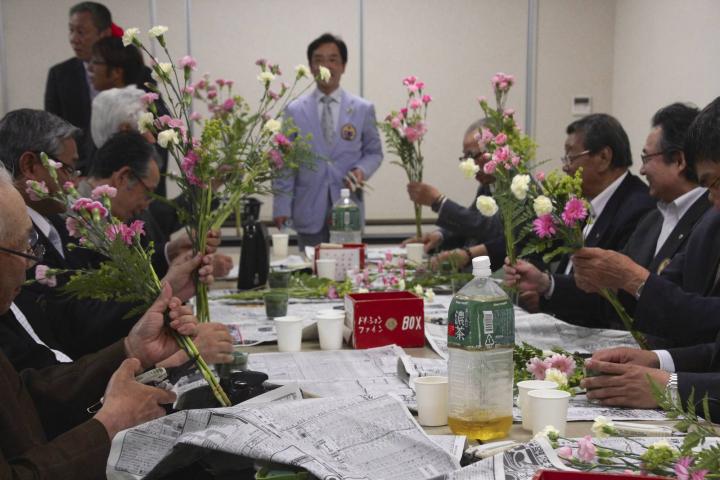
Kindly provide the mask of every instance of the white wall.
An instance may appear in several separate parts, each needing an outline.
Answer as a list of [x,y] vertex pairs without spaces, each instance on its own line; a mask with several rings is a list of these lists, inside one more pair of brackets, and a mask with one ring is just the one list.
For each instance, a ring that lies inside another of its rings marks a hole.
[[[489,78],[496,70],[514,74],[519,80],[508,102],[524,120],[527,0],[271,0],[193,0],[190,20],[192,53],[200,62],[198,74],[208,71],[215,77],[234,78],[237,90],[252,103],[259,93],[254,62],[260,56],[279,63],[289,75],[297,63],[305,63],[306,43],[323,31],[338,33],[347,41],[351,57],[342,84],[350,92],[360,91],[375,104],[379,119],[403,100],[402,76],[414,73],[423,79],[435,99],[430,112],[430,129],[426,142],[426,179],[463,204],[471,200],[475,184],[462,178],[455,166],[464,128],[481,114],[475,97],[490,94]],[[573,95],[592,95],[593,111],[613,113],[627,127],[636,157],[643,144],[651,114],[659,107],[676,100],[691,101],[702,106],[717,95],[720,82],[720,42],[716,41],[720,2],[712,0],[540,0],[539,5],[535,131],[539,159],[558,159],[562,152],[565,126],[574,119],[569,110]],[[48,68],[72,55],[67,39],[67,10],[76,0],[0,0],[6,53],[7,105],[0,105],[0,113],[20,107],[42,108],[42,97]],[[367,198],[369,218],[411,218],[411,206],[404,192],[404,172],[387,161],[371,181],[376,190]],[[170,49],[176,59],[187,52],[185,2],[178,0],[156,0],[156,23],[170,26]],[[150,0],[105,0],[117,23],[124,27],[136,26],[145,31],[150,25]],[[364,27],[361,45],[360,8],[362,3]],[[560,167],[557,160],[551,161],[542,170]],[[358,62],[361,46],[364,58],[363,69]],[[269,206],[263,210],[266,218],[271,214]]]
[[659,108],[675,101],[692,102],[701,108],[720,94],[720,44],[718,30],[720,19],[720,2],[713,0],[692,0],[684,1],[662,0],[622,0],[617,3],[615,22],[612,111],[625,127],[630,137],[635,162],[634,169],[639,170],[639,155],[648,132],[652,115]]

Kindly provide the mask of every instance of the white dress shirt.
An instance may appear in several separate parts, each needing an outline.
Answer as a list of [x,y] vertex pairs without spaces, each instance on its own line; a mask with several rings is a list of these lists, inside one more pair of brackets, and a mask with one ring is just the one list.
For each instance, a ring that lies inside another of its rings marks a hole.
[[10,308],[17,321],[35,342],[46,347],[52,351],[55,356],[56,360],[62,363],[68,363],[72,362],[72,359],[62,352],[54,349],[50,349],[37,335],[25,316],[17,306],[13,302]]
[[692,205],[706,192],[706,188],[697,187],[680,196],[670,203],[658,202],[657,207],[663,217],[663,224],[656,245],[655,253],[656,255],[663,245],[679,222]]
[[60,256],[64,258],[64,255],[62,243],[60,236],[57,230],[48,220],[48,219],[30,207],[26,205],[27,212],[36,228],[38,228],[43,235],[45,235],[55,248]]
[[669,351],[665,350],[652,350],[658,356],[659,362],[659,368],[670,373],[675,373],[675,367],[673,359]]

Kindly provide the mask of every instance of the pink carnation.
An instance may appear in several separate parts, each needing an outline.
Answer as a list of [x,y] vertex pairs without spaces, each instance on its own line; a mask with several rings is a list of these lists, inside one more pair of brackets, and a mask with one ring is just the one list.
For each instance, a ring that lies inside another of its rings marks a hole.
[[506,74],[499,72],[492,77],[491,82],[494,88],[499,91],[504,92],[508,90],[514,83],[514,76]]
[[328,289],[327,297],[330,299],[335,299],[339,298],[338,295],[336,287],[334,285],[330,285]]
[[515,111],[514,109],[510,108],[504,110],[503,115],[506,117],[511,117],[514,115]]
[[202,115],[198,112],[193,112],[189,115],[189,119],[192,121],[198,121],[202,119]]
[[235,103],[234,99],[230,98],[229,98],[223,102],[222,107],[226,112],[230,112],[234,109]]
[[210,90],[212,91],[208,91],[207,98],[209,99],[213,99],[217,97],[217,91],[215,90]]
[[159,99],[159,95],[153,92],[149,92],[142,95],[141,99],[145,104],[149,104]]
[[140,220],[135,220],[129,225],[129,229],[133,232],[135,236],[139,237],[145,234],[144,227],[144,222]]
[[385,252],[385,258],[386,262],[392,262],[393,256],[393,255],[392,251],[389,250]]
[[546,214],[536,218],[533,222],[533,230],[539,238],[549,238],[555,235],[557,231],[551,214]]
[[183,159],[181,163],[181,168],[189,184],[197,186],[203,187],[206,185],[196,176],[195,169],[199,161],[198,155],[192,150],[190,150]]
[[271,149],[268,153],[268,154],[274,165],[277,169],[279,169],[283,168],[284,164],[283,156],[282,156],[281,152],[276,149]]
[[572,227],[576,224],[576,222],[584,220],[587,216],[588,212],[583,201],[573,196],[566,204],[561,215],[562,219],[567,226]]
[[390,121],[391,126],[396,129],[400,128],[402,122],[401,118],[397,117],[393,117]]
[[65,181],[63,185],[63,189],[68,192],[70,192],[75,189],[75,183],[74,183],[71,181]]
[[195,88],[191,85],[187,85],[189,86],[186,86],[181,89],[182,93],[186,94],[191,95],[195,92]]
[[540,171],[535,174],[536,181],[543,182],[545,179],[545,173],[541,171]]
[[37,201],[41,200],[41,196],[43,197],[49,194],[49,191],[44,181],[26,180],[26,192],[32,201]]
[[117,190],[116,188],[106,184],[97,187],[92,190],[91,195],[92,199],[100,199],[104,195],[110,198],[115,198],[117,194]]
[[56,170],[57,170],[64,166],[63,165],[62,163],[51,159],[48,159],[48,165],[52,168]]
[[57,278],[53,275],[48,275],[49,267],[45,265],[37,265],[35,271],[35,278],[38,283],[45,285],[52,288],[57,286]]
[[274,142],[280,147],[288,147],[292,146],[292,142],[283,134],[281,133],[277,133],[273,138]]
[[572,448],[568,446],[564,446],[557,449],[556,452],[559,457],[567,459],[572,459],[573,455]]
[[413,127],[409,126],[404,128],[404,133],[405,137],[409,142],[413,143],[420,139],[421,137],[421,133]]
[[116,240],[116,238],[120,237],[123,243],[127,245],[132,245],[134,235],[134,231],[124,224],[118,224],[116,225],[108,225],[106,230],[106,234],[108,238],[111,242]]
[[183,68],[187,68],[189,69],[196,70],[197,62],[194,58],[188,55],[182,57],[179,61],[179,65]]
[[413,75],[412,75],[405,77],[403,80],[403,85],[407,86],[409,85],[413,85],[416,83],[417,79],[417,77]]
[[540,380],[545,380],[545,372],[550,366],[549,362],[538,357],[533,357],[526,365],[527,371],[533,375],[535,379]]
[[590,435],[586,435],[585,437],[578,439],[578,458],[583,461],[589,463],[593,461],[596,456],[597,450],[595,446],[592,441],[592,437]]
[[401,108],[399,113],[401,114],[403,118],[407,117],[408,111],[408,109],[404,107],[402,108]]
[[413,84],[409,85],[408,84],[407,88],[409,92],[414,93],[418,91],[419,89],[417,85]]
[[280,97],[280,95],[278,93],[271,90],[267,90],[269,91],[267,93],[270,98],[274,100],[278,100]]
[[496,162],[495,162],[491,160],[491,161],[486,162],[483,166],[483,172],[488,175],[491,175],[495,173],[496,167],[497,166]]
[[422,102],[427,105],[428,104],[432,101],[432,97],[430,95],[424,94],[422,97]]
[[179,119],[170,117],[169,115],[163,115],[157,118],[158,123],[159,122],[161,126],[165,125],[172,128],[184,128],[184,122]]
[[256,60],[255,64],[258,66],[264,67],[268,64],[268,60],[263,58],[259,58],[261,59]]
[[231,86],[235,83],[234,82],[233,80],[226,80],[225,82],[225,86],[229,87],[227,88],[233,87]]
[[676,475],[677,480],[690,480],[690,466],[693,460],[691,457],[686,456],[679,459],[673,468],[674,472]]
[[413,98],[409,103],[409,105],[410,109],[415,110],[417,110],[421,108],[423,104],[421,100],[416,98]]
[[421,81],[417,80],[415,84],[419,90],[421,90],[425,87],[425,83]]
[[67,230],[70,236],[78,238],[82,235],[79,232],[79,222],[75,218],[71,217],[67,217],[65,222]]
[[199,89],[205,89],[207,86],[208,85],[207,80],[203,79],[202,79],[195,83],[194,87],[196,90]]
[[[568,356],[561,354],[554,354],[548,359],[551,368],[556,368],[569,377],[573,374],[576,366],[574,359]],[[549,214],[546,216],[550,216]]]
[[508,146],[502,146],[494,151],[492,157],[493,161],[497,163],[504,163],[510,159],[510,150]]
[[507,136],[505,133],[501,132],[494,139],[495,143],[500,146],[504,145],[507,141]]

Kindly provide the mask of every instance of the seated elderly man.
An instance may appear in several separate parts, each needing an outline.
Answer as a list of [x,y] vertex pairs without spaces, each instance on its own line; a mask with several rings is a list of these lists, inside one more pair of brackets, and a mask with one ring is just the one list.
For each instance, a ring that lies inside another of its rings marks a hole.
[[[693,388],[696,402],[708,395],[711,400],[711,415],[716,422],[720,417],[720,321],[718,315],[720,300],[716,295],[718,263],[717,235],[720,218],[714,211],[711,222],[698,226],[689,242],[685,255],[676,258],[666,270],[670,270],[676,262],[681,264],[677,271],[685,276],[699,277],[678,284],[667,278],[648,271],[621,254],[595,249],[584,249],[574,256],[578,286],[588,291],[595,291],[600,288],[618,288],[637,295],[636,323],[640,327],[656,326],[679,336],[693,331],[702,344],[687,347],[647,352],[628,349],[615,349],[596,353],[587,366],[607,375],[584,380],[584,386],[595,389],[588,395],[610,405],[653,407],[655,403],[651,396],[647,375],[672,389],[676,387],[682,400],[686,403]],[[701,184],[707,186],[716,210],[720,206],[720,97],[709,104],[698,116],[690,128],[685,146],[685,153],[689,164],[697,173]],[[706,292],[683,289],[687,283],[706,286],[713,296],[703,296]]]
[[[419,238],[410,238],[403,241],[403,246],[411,242],[422,242],[427,253],[437,248],[442,251],[433,259],[436,264],[448,260],[452,254],[459,268],[470,264],[471,259],[477,256],[488,255],[483,244],[488,240],[503,236],[502,227],[497,216],[489,218],[480,214],[474,200],[468,208],[463,207],[444,195],[435,187],[427,183],[419,182],[410,182],[407,186],[408,194],[413,202],[430,207],[438,216],[436,223],[440,228]],[[468,127],[463,138],[461,161],[471,159],[480,168],[475,177],[479,184],[475,197],[482,195],[491,195],[491,185],[495,180],[493,176],[483,172],[482,167],[485,162],[482,157],[483,152],[479,147],[475,136],[485,124],[485,118],[475,122]]]
[[[685,250],[692,232],[699,225],[710,206],[706,189],[699,186],[696,174],[689,166],[683,151],[683,147],[688,129],[698,113],[697,108],[679,103],[675,103],[662,108],[652,117],[651,128],[641,155],[642,165],[639,172],[647,178],[652,196],[658,200],[657,208],[650,211],[640,222],[622,251],[648,269],[659,273],[663,271],[674,257]],[[552,312],[564,321],[596,327],[622,328],[622,324],[609,303],[597,294],[588,294],[578,289],[573,281],[552,295]],[[520,261],[516,268],[506,267],[508,284],[519,280],[521,290],[530,289],[544,293],[550,288],[551,276]],[[636,304],[632,295],[621,295],[621,300],[631,315]],[[667,338],[655,338],[652,342],[666,344],[673,341],[669,335],[660,335]]]
[[[117,432],[164,415],[163,404],[173,403],[174,393],[135,382],[134,375],[175,353],[178,347],[164,323],[163,312],[169,307],[172,328],[183,334],[194,335],[197,331],[197,325],[188,308],[181,305],[181,300],[173,298],[170,286],[166,284],[161,295],[124,339],[71,365],[61,365],[40,370],[25,370],[19,374],[10,364],[4,354],[0,353],[0,391],[3,398],[0,404],[0,428],[3,432],[0,441],[0,467],[8,478],[50,478],[103,479],[111,440]],[[0,166],[0,255],[3,267],[0,271],[0,314],[5,315],[25,280],[25,272],[34,260],[33,245],[28,242],[33,226],[22,198],[14,186],[12,177]],[[93,418],[87,420],[87,407],[93,405],[103,396],[103,405]],[[49,441],[45,431],[55,429],[65,432]]]

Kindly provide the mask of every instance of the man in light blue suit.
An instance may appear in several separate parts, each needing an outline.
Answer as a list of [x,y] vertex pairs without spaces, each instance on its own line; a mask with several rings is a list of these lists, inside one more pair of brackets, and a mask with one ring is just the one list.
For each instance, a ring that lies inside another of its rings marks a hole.
[[[273,220],[280,229],[291,219],[294,228],[298,234],[298,245],[301,249],[329,240],[329,216],[333,205],[340,197],[341,188],[350,186],[346,176],[352,175],[360,186],[376,171],[383,159],[381,142],[376,124],[374,106],[369,102],[340,89],[340,80],[347,62],[347,48],[343,40],[327,32],[311,42],[306,52],[312,73],[319,79],[320,66],[327,68],[332,76],[326,81],[318,80],[316,90],[295,100],[287,107],[286,114],[291,117],[303,135],[308,133],[312,134],[312,148],[316,155],[315,165],[310,168],[303,167],[296,174],[274,182],[275,194],[273,208]],[[362,193],[358,188],[352,195],[352,199],[359,205],[364,220]]]

